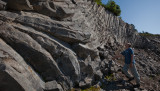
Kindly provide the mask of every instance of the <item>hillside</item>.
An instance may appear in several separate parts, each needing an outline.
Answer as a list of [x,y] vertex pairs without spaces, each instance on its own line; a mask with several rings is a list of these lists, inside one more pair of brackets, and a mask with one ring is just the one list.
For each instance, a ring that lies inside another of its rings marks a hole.
[[[138,91],[141,90],[151,90],[158,91],[160,88],[160,42],[160,38],[149,38],[139,35],[133,24],[126,23],[121,19],[103,8],[91,0],[0,0],[0,91],[65,91],[77,89],[87,89],[95,86],[102,91],[117,90],[121,91],[134,90]],[[123,46],[128,42],[132,43],[135,53],[136,63],[137,69],[141,77],[141,88],[134,89],[131,84],[127,82],[125,77],[121,71],[123,60],[121,59],[115,61],[111,60],[113,56],[123,50]]]

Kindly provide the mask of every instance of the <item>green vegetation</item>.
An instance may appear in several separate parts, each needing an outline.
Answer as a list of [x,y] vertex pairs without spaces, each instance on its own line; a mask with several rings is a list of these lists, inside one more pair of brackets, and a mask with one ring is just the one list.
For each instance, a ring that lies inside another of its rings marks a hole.
[[119,16],[120,16],[121,12],[120,6],[115,3],[114,1],[110,0],[108,2],[105,6],[105,4],[102,4],[101,0],[94,0],[97,4],[102,6],[106,9],[113,13],[114,15]]
[[115,3],[114,1],[110,0],[109,0],[107,4],[103,6],[105,7],[105,8],[113,13],[117,16],[120,16],[121,12],[120,6]]
[[100,1],[102,0],[93,0],[98,4],[96,5],[100,5],[103,6],[102,2]]
[[100,91],[101,88],[99,87],[91,86],[90,88],[84,89],[77,89],[73,88],[70,90],[68,91]]
[[108,81],[115,81],[116,80],[113,74],[108,74],[110,75],[105,76],[105,79]]
[[[116,81],[116,79],[114,75],[109,73],[109,74],[105,76],[104,80],[106,80],[108,82],[112,82]],[[105,85],[107,84],[102,82],[101,86],[102,90],[104,87],[105,89],[107,85]]]
[[100,91],[100,87],[96,87],[93,86],[91,87],[80,91]]
[[150,34],[152,33],[141,31],[143,32],[138,33],[142,36],[147,37],[152,36],[157,37],[155,36],[160,36],[159,34]]
[[[68,91],[100,91],[101,89],[106,87],[107,85],[106,84],[102,82],[102,85],[100,86],[92,86],[88,88],[84,89],[79,89],[73,88],[70,90]],[[109,74],[107,75],[106,75],[104,79],[108,81],[106,82],[112,82],[116,80],[116,79],[113,74]]]

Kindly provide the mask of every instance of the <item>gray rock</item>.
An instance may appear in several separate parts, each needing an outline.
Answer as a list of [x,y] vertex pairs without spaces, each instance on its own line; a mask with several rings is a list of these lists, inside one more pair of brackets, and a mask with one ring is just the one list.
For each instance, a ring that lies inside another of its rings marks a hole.
[[90,55],[90,56],[92,60],[96,58],[97,56],[98,58],[98,50],[92,49],[91,49],[86,45],[81,44],[77,44],[73,46],[73,48],[77,54],[78,56],[79,57],[85,59]]
[[[156,74],[160,73],[159,68],[159,43],[159,38],[147,38],[140,36],[136,30],[134,25],[126,23],[118,17],[107,11],[101,6],[99,6],[91,0],[20,0],[22,1],[14,0],[0,0],[0,10],[11,10],[9,11],[0,11],[0,37],[6,44],[2,46],[3,43],[0,40],[0,69],[1,73],[0,82],[0,90],[13,90],[17,91],[21,90],[32,91],[40,91],[45,89],[44,82],[46,82],[46,90],[67,90],[75,86],[75,87],[79,85],[82,87],[89,86],[96,84],[102,79],[102,75],[104,76],[110,72],[115,72],[113,73],[121,76],[118,71],[120,67],[115,65],[117,64],[112,61],[109,61],[115,53],[114,51],[122,50],[122,46],[127,42],[132,42],[133,47],[140,48],[144,50],[136,54],[137,69],[141,75],[152,74]],[[107,83],[108,88],[113,89],[117,89],[116,85],[112,84],[110,85],[108,81]],[[4,79],[7,81],[7,85],[3,80]],[[150,58],[146,57],[150,55]],[[4,8],[7,6],[7,9]],[[10,80],[6,80],[7,78]],[[54,88],[51,86],[55,86]]]
[[60,84],[58,84],[55,80],[53,81],[52,81],[45,83],[45,90],[43,91],[63,91],[63,89]]
[[90,34],[86,32],[82,32],[75,30],[73,30],[69,28],[64,24],[57,21],[51,20],[42,19],[28,16],[21,16],[17,17],[15,21],[22,24],[30,26],[36,29],[37,30],[41,30],[39,31],[45,32],[49,34],[54,36],[59,39],[69,43],[78,43],[76,42],[84,43],[88,42],[90,38]]
[[[28,91],[32,91],[36,90],[43,91],[42,89],[44,88],[44,83],[43,81],[35,71],[27,64],[25,62],[22,57],[9,46],[2,40],[0,38],[0,52],[1,52],[3,56],[0,57],[0,63],[1,61],[0,68],[0,86],[0,90],[3,91],[8,91],[12,90],[17,91],[24,91],[24,90]],[[5,80],[5,84],[4,82]]]
[[88,77],[92,78],[94,74],[94,70],[95,70],[91,65],[87,64],[84,63],[86,62],[83,62],[79,61],[80,66],[81,70],[80,68],[81,74],[81,79],[83,79],[83,80],[87,77]]
[[[41,44],[41,46],[47,50],[52,56],[58,65],[63,74],[70,77],[70,80],[71,78],[73,82],[80,80],[79,79],[80,69],[79,64],[74,52],[71,51],[73,50],[71,50],[69,45],[68,44],[63,42],[59,43],[59,41],[55,39],[56,40],[52,39],[55,37],[51,37],[47,35],[40,32],[36,31],[33,29],[32,28],[28,29],[29,27],[22,26],[18,26],[14,25],[15,28],[19,29],[24,32],[28,34],[40,44]],[[65,45],[62,45],[63,44]]]
[[109,51],[101,51],[100,50],[99,55],[101,59],[101,60],[108,59],[108,55],[109,57],[108,52]]
[[75,13],[71,10],[70,9],[61,7],[62,5],[63,7],[63,3],[61,6],[55,4],[55,2],[51,2],[45,1],[47,2],[38,2],[37,4],[37,1],[35,5],[33,5],[35,11],[42,14],[52,17],[56,18],[61,19],[73,16],[74,14]]
[[142,91],[137,88],[134,88],[134,91]]
[[80,88],[85,89],[90,87],[92,85],[89,83],[85,83],[84,81],[80,81],[79,86]]
[[20,0],[22,1],[16,0],[7,0],[7,7],[8,9],[21,11],[22,10],[33,10],[32,4],[31,6],[29,0]]
[[116,72],[123,71],[121,70],[123,69],[118,66],[114,66],[114,71]]
[[[45,81],[52,80],[53,80],[61,75],[62,75],[62,74],[55,61],[48,52],[44,49],[34,40],[28,35],[24,33],[19,31],[8,25],[9,26],[1,25],[2,32],[1,30],[0,33],[0,34],[5,41],[11,46],[24,58],[27,63],[31,64],[34,69],[42,76]],[[58,74],[53,74],[56,73]]]
[[99,80],[100,82],[100,78],[101,79],[103,74],[102,73],[99,69],[97,72],[96,70],[96,73],[94,75],[94,80],[93,81],[97,83]]
[[0,0],[0,10],[5,10],[6,8],[6,2],[4,2]]

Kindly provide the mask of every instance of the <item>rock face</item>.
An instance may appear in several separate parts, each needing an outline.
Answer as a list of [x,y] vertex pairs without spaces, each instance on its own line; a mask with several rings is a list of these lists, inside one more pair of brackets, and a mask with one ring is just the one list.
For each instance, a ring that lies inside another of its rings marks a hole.
[[24,90],[28,91],[32,91],[37,90],[42,91],[44,87],[45,84],[35,71],[29,66],[19,54],[9,46],[1,39],[0,40],[0,63],[1,61],[0,70],[0,75],[1,79],[0,90],[5,91],[13,90],[16,91],[24,91]]
[[0,0],[0,10],[5,10],[6,6],[6,3]]
[[[118,17],[109,12],[102,7],[98,5],[91,0],[20,0],[0,0],[0,90],[5,91],[11,91],[9,90],[18,91],[65,91],[75,87],[82,88],[90,87],[99,83],[104,76],[108,75],[109,72],[114,73],[120,70],[120,66],[113,66],[116,64],[114,63],[111,68],[110,60],[117,50],[121,50],[123,45],[128,42],[131,42],[135,48],[135,53],[137,57],[138,71],[142,72],[146,78],[154,75],[156,79],[160,79],[157,75],[160,74],[160,70],[158,68],[160,65],[158,65],[160,57],[160,50],[158,49],[160,44],[159,40],[153,40],[140,36],[134,26],[134,25],[126,23]],[[150,54],[146,53],[148,52],[152,53],[150,59],[145,59],[143,58]],[[141,55],[143,50],[146,55]],[[145,68],[147,72],[143,72],[143,68]]]
[[32,10],[33,9],[32,4],[31,6],[29,0],[24,0],[18,1],[20,0],[13,0],[15,1],[11,0],[7,0],[7,7],[8,9],[19,10]]
[[59,91],[63,91],[63,90],[60,84],[59,84],[55,81],[50,81],[52,82],[47,82],[45,86],[45,90],[46,89],[45,91]]

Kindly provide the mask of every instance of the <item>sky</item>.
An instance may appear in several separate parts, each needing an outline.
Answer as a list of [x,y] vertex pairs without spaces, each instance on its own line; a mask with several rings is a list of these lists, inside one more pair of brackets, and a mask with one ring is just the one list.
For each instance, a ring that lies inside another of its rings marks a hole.
[[[134,24],[136,29],[139,31],[137,32],[141,32],[143,31],[155,34],[160,34],[160,0],[112,0],[114,1],[120,6],[121,10],[121,15],[120,15],[122,19],[126,22],[130,24]],[[107,0],[102,0],[102,3],[105,4],[109,1]]]

